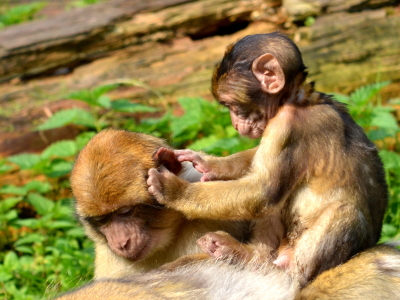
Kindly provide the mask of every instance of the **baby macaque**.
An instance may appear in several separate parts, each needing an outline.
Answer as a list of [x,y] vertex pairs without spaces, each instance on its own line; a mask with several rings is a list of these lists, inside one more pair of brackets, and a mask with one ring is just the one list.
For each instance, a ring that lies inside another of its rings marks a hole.
[[[259,147],[248,151],[221,158],[206,155],[188,150],[175,151],[179,161],[191,161],[196,169],[203,173],[202,182],[188,183],[166,169],[150,168],[148,181],[149,191],[160,203],[183,213],[188,219],[207,218],[217,220],[256,220],[250,244],[240,243],[228,234],[221,232],[210,233],[200,240],[203,250],[214,258],[229,258],[232,262],[250,261],[255,257],[274,264],[292,274],[303,288],[324,271],[343,263],[357,253],[376,244],[379,239],[388,196],[384,170],[376,148],[350,116],[345,105],[334,100],[331,96],[315,91],[312,83],[306,83],[307,72],[300,51],[292,41],[280,32],[247,36],[228,47],[222,61],[215,69],[212,80],[212,91],[217,101],[229,109],[233,125],[239,134],[254,138],[261,138]],[[242,161],[252,161],[243,165]]]

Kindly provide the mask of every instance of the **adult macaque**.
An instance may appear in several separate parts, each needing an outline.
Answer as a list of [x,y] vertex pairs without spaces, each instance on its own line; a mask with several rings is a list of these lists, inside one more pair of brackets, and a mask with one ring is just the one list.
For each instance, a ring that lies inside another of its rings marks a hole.
[[106,279],[98,280],[77,290],[66,294],[56,300],[106,299],[111,300],[159,300],[163,299],[180,300],[187,300],[194,299],[209,300],[213,299],[218,300],[224,299],[235,300],[257,299],[262,300],[288,300],[293,299],[297,291],[297,287],[287,274],[275,268],[256,272],[213,260],[205,260],[196,264],[181,266],[173,271],[155,270],[142,274],[131,275],[118,279]]
[[148,192],[146,182],[147,173],[150,168],[164,166],[175,174],[178,174],[186,179],[199,180],[201,173],[194,170],[190,163],[185,163],[187,168],[181,171],[181,163],[177,161],[173,151],[160,139],[148,135],[119,130],[105,130],[96,135],[79,154],[71,175],[71,187],[76,200],[76,212],[85,228],[87,234],[95,243],[95,278],[116,278],[142,271],[147,271],[186,254],[199,253],[195,240],[207,232],[215,230],[225,230],[240,240],[245,240],[249,233],[248,222],[237,222],[205,220],[188,220],[179,212],[169,209],[158,203]]
[[344,264],[324,272],[305,288],[301,291],[285,272],[264,264],[264,269],[250,271],[244,266],[240,268],[213,260],[205,261],[192,265],[182,266],[170,272],[159,270],[155,270],[144,274],[127,276],[122,279],[105,279],[99,280],[57,298],[57,300],[80,300],[93,299],[116,300],[136,300],[141,299],[152,300],[161,299],[186,300],[190,299],[219,300],[223,299],[236,300],[266,300],[270,299],[279,300],[304,300],[322,299],[353,300],[400,299],[400,252],[388,246],[380,245],[360,253]]
[[299,50],[291,40],[282,34],[275,33],[246,36],[235,44],[228,47],[220,65],[215,69],[212,80],[212,92],[218,102],[229,108],[233,125],[241,135],[261,139],[259,147],[246,153],[254,158],[249,168],[236,167],[237,155],[220,158],[199,154],[189,150],[175,151],[179,161],[191,161],[197,170],[203,173],[202,181],[224,178],[231,173],[240,177],[235,180],[188,183],[165,169],[150,169],[148,178],[149,192],[168,207],[180,211],[189,219],[208,218],[219,220],[257,220],[251,244],[243,245],[227,234],[219,232],[211,233],[200,240],[203,249],[212,256],[220,258],[229,257],[239,261],[249,261],[255,256],[272,262],[294,275],[302,286],[306,285],[322,272],[344,262],[360,251],[376,244],[380,236],[382,222],[387,203],[387,188],[382,164],[376,148],[350,116],[344,104],[337,102],[330,96],[314,91],[313,84],[305,82],[307,73]]
[[301,291],[296,298],[296,300],[312,300],[317,299],[322,300],[326,299],[333,300],[338,300],[347,299],[351,300],[360,299],[366,300],[383,299],[400,300],[400,252],[388,245],[379,245],[361,252],[344,264],[324,272],[320,275],[310,284]]

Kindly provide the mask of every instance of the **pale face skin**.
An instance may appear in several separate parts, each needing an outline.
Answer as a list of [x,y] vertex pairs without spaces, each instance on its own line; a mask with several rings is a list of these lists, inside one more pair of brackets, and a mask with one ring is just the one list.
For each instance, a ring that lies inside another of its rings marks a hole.
[[219,102],[230,110],[231,121],[233,126],[238,132],[240,135],[250,137],[248,138],[256,139],[261,137],[267,125],[268,121],[265,108],[261,106],[257,106],[257,109],[249,109],[248,107],[245,109],[241,108],[240,104],[231,97],[225,95],[221,97]]
[[[230,111],[232,124],[239,134],[254,139],[261,138],[268,123],[268,110],[271,103],[255,104],[251,105],[242,101],[238,101],[233,94],[226,93],[221,93],[218,100],[221,104],[227,107]],[[276,95],[285,87],[285,78],[283,70],[275,56],[269,53],[265,53],[254,60],[252,64],[252,70],[253,74],[259,82],[261,91],[269,95]]]

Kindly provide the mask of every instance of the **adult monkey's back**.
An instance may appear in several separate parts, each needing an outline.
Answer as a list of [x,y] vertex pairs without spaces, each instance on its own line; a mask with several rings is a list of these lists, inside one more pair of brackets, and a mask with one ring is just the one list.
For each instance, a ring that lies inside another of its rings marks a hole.
[[207,235],[200,242],[204,250],[214,257],[230,257],[239,260],[248,260],[255,255],[262,256],[293,274],[303,287],[323,271],[342,263],[360,251],[376,244],[379,239],[384,215],[387,204],[387,188],[383,167],[376,148],[350,116],[345,106],[327,95],[314,91],[313,83],[305,83],[307,75],[299,49],[290,39],[279,33],[274,33],[248,36],[228,47],[221,63],[214,72],[211,88],[217,101],[229,108],[233,125],[241,135],[262,139],[258,148],[247,151],[247,155],[254,155],[251,167],[245,171],[236,167],[239,154],[221,158],[212,157],[186,150],[176,151],[179,161],[191,161],[198,170],[204,173],[203,181],[229,178],[229,173],[241,175],[237,180],[187,184],[165,169],[160,172],[155,169],[149,170],[149,191],[154,194],[159,202],[182,212],[189,218],[207,218],[231,220],[258,219],[250,246],[241,244],[226,234],[218,232]]

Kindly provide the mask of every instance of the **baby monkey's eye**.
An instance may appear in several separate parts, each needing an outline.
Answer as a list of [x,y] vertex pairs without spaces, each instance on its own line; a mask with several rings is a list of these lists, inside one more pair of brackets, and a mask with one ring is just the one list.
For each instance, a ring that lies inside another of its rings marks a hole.
[[230,109],[230,107],[231,105],[226,102],[222,101],[219,101],[218,103],[223,106],[229,109]]

